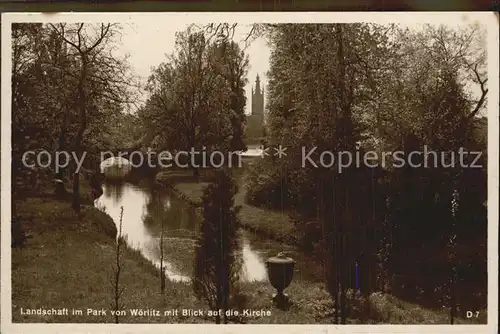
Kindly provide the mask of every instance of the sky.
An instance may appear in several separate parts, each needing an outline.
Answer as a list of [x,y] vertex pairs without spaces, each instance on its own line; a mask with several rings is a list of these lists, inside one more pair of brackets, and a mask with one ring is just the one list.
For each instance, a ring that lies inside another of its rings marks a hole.
[[[123,56],[128,54],[129,58],[129,62],[136,74],[145,82],[151,73],[151,69],[166,60],[166,55],[170,54],[174,51],[175,39],[175,32],[186,30],[191,22],[182,23],[182,20],[168,21],[155,21],[153,25],[147,21],[145,22],[127,23],[123,25],[123,33],[121,39],[121,47],[116,51]],[[251,111],[251,92],[252,86],[255,86],[255,79],[258,73],[261,82],[261,86],[267,87],[267,72],[269,69],[270,48],[264,38],[257,38],[245,49],[249,57],[249,67],[247,77],[249,81],[245,88],[247,99],[246,112],[248,115]],[[239,24],[236,28],[234,40],[244,46],[243,40],[251,29],[250,25]],[[413,30],[418,30],[422,29],[422,25],[413,23],[403,24],[399,23],[400,27],[407,27]],[[474,95],[479,96],[480,92],[478,85],[474,84],[469,87]],[[463,22],[446,23],[449,27],[456,28],[462,27],[465,23]],[[146,101],[146,94],[143,94],[143,101]]]
[[[122,47],[117,51],[123,55],[128,54],[129,58],[129,62],[136,74],[145,82],[151,73],[151,69],[166,60],[166,55],[170,54],[174,51],[175,39],[175,33],[187,29],[189,23],[184,24],[176,22],[163,22],[160,24],[127,24],[123,26],[123,34],[121,38]],[[258,73],[262,85],[267,86],[267,78],[266,74],[269,69],[270,48],[264,38],[258,38],[247,47],[246,52],[249,57],[249,67],[247,77],[249,81],[245,88],[247,95],[247,102],[246,113],[250,114],[251,98],[251,87],[255,85],[255,79]],[[244,46],[243,39],[250,30],[249,26],[240,25],[236,28],[234,40]]]

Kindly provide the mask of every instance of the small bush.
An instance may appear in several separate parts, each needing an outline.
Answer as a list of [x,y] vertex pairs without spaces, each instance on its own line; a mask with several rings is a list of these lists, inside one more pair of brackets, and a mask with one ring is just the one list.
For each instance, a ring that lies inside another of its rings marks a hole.
[[346,292],[346,301],[348,312],[348,317],[351,318],[358,319],[365,323],[370,320],[370,310],[369,303],[366,297],[352,289],[348,289]]
[[245,197],[245,201],[250,204],[257,206],[262,206],[268,208],[281,209],[287,196],[287,189],[285,180],[286,174],[281,170],[280,165],[275,163],[269,159],[262,159],[253,165],[253,168],[249,169],[245,181],[247,185],[247,192]]
[[250,204],[271,209],[285,210],[285,209],[299,212],[308,217],[312,217],[316,216],[317,198],[317,185],[316,178],[313,171],[296,165],[296,162],[283,160],[285,159],[278,160],[274,158],[268,158],[257,161],[248,171],[245,179],[247,190],[245,201]]
[[309,252],[313,251],[316,249],[322,238],[322,230],[321,223],[317,220],[308,220],[302,217],[291,217],[294,224],[295,233],[302,249]]

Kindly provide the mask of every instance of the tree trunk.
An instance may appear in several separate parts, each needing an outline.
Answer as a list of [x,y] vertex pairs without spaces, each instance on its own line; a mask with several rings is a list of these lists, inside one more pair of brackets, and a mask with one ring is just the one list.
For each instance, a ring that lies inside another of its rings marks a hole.
[[[160,286],[161,294],[163,295],[165,291],[165,270],[163,262],[164,260],[164,251],[163,247],[164,239],[164,220],[162,216],[158,215],[158,217],[161,221],[160,248]],[[158,193],[158,210],[162,204]],[[157,211],[163,212],[163,210],[159,210]]]
[[[453,324],[455,320],[457,311],[456,292],[457,271],[456,264],[456,214],[458,210],[459,197],[457,189],[457,183],[456,178],[453,183],[452,197],[451,206],[451,222],[452,222],[450,246],[451,269],[450,286],[450,323]],[[457,176],[454,177],[457,178]]]
[[[81,145],[84,133],[86,129],[87,125],[86,104],[85,87],[85,83],[87,72],[87,63],[86,54],[81,54],[82,65],[78,87],[78,98],[80,122],[80,126],[75,140],[75,150],[78,156],[82,156],[82,149]],[[75,173],[73,177],[73,201],[72,206],[76,213],[80,213],[80,205],[79,182],[79,170],[75,169]]]
[[225,289],[225,290],[223,293],[223,303],[222,301],[223,307],[223,312],[224,310],[223,319],[223,323],[226,324],[228,323],[227,311],[228,309],[228,296],[227,289]]
[[334,212],[334,202],[335,204],[334,187],[335,183],[332,179],[336,176],[330,176],[327,170],[323,170],[319,187],[320,194],[319,199],[319,213],[322,224],[323,236],[325,251],[324,255],[325,261],[325,272],[327,287],[333,302],[334,301],[335,323],[338,323],[339,300],[338,295],[339,290],[338,287],[338,264],[336,234],[337,227]]
[[450,306],[451,304],[450,311],[450,324],[454,324],[455,319],[456,315],[456,307],[455,288],[455,268],[453,268],[452,271],[450,282]]
[[339,263],[340,291],[340,323],[345,325],[346,321],[346,266],[344,262],[345,256],[345,252],[344,235],[344,231],[338,236],[341,241],[339,246],[340,250],[340,255],[342,259],[342,263]]
[[[216,309],[220,311],[223,297],[223,291],[221,275],[222,274],[221,269],[222,269],[221,262],[222,262],[221,258],[220,258],[222,254],[219,254],[219,258],[217,260],[215,265],[215,269],[216,293]],[[220,324],[221,322],[221,318],[219,312],[217,312],[216,319],[216,324]],[[219,244],[223,241],[219,239]]]
[[[55,194],[57,198],[64,199],[68,194],[65,187],[64,182],[64,169],[60,167],[58,167],[59,169],[56,175]],[[59,137],[58,148],[59,151],[63,151],[65,145],[66,130],[62,129]]]
[[[216,312],[216,317],[215,322],[216,324],[220,324],[221,322],[221,317],[219,312]],[[220,303],[218,297],[219,299],[219,295],[217,295],[216,307],[217,311],[221,309],[220,307]],[[216,293],[219,294],[219,292]]]

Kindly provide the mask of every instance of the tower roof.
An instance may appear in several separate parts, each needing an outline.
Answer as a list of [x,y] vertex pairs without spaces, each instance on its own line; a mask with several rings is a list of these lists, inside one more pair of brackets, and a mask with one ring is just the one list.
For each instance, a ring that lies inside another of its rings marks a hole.
[[256,78],[256,82],[255,91],[258,95],[259,94],[261,93],[260,84],[260,78],[258,74],[257,74]]

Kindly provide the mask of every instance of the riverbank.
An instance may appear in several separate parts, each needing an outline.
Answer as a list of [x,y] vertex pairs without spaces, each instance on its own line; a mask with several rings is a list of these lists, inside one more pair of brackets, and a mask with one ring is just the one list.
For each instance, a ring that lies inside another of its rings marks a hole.
[[[49,323],[114,323],[114,318],[110,311],[114,309],[113,277],[116,259],[116,224],[107,214],[89,205],[84,205],[79,216],[72,210],[70,201],[60,201],[47,193],[15,200],[18,221],[29,237],[24,248],[12,248],[12,308],[13,322],[26,323],[44,322]],[[161,296],[159,270],[140,253],[124,245],[122,254],[120,284],[123,289],[121,304],[126,313],[118,320],[123,323],[214,323],[212,318],[206,316],[135,316],[131,314],[130,309],[157,310],[161,311],[174,309],[181,310],[209,310],[205,303],[196,299],[190,284],[167,280],[165,295]],[[271,316],[233,317],[230,322],[235,323],[327,323],[331,321],[329,314],[332,305],[328,294],[320,284],[311,284],[297,276],[287,290],[295,302],[287,312],[274,308],[270,298],[275,291],[267,282],[245,282],[238,286],[231,301],[231,308],[240,312],[244,310],[270,310]],[[66,315],[32,315],[29,310],[52,310],[68,310]],[[99,315],[87,314],[88,309],[105,311]],[[73,315],[69,310],[82,310],[83,315]]]
[[[23,229],[30,236],[24,248],[12,248],[12,308],[13,322],[43,322],[114,323],[114,317],[110,311],[114,309],[114,298],[113,281],[116,259],[115,239],[117,231],[114,223],[108,215],[91,206],[83,206],[81,216],[75,215],[69,203],[58,201],[51,198],[35,197],[16,201],[18,217]],[[205,306],[194,298],[191,287],[184,283],[168,282],[164,297],[160,293],[160,278],[158,269],[138,252],[124,245],[122,254],[120,283],[123,293],[121,301],[122,309],[127,311],[125,316],[119,318],[121,323],[168,323],[186,322],[190,323],[209,322],[209,320],[194,316],[150,317],[131,316],[129,310],[134,308],[147,309],[197,308]],[[25,315],[27,309],[81,309],[84,315]],[[92,315],[86,313],[88,308],[98,310],[106,310],[104,315]]]
[[[24,247],[12,249],[12,306],[13,322],[28,323],[44,322],[51,323],[114,323],[114,318],[110,312],[114,307],[113,279],[116,257],[115,239],[117,231],[115,224],[107,214],[91,206],[83,206],[80,216],[75,215],[69,202],[62,202],[50,197],[37,196],[16,201],[19,222],[30,237]],[[173,309],[209,310],[205,303],[196,299],[190,285],[186,283],[167,281],[164,297],[160,293],[160,278],[158,269],[138,252],[124,246],[122,255],[120,285],[123,289],[122,308],[127,314],[119,318],[121,323],[212,323],[213,319],[207,316],[152,316],[132,316],[130,309],[158,310],[162,311]],[[240,285],[232,301],[232,308],[236,310],[270,310],[272,315],[261,317],[233,317],[230,322],[243,323],[326,323],[332,320],[328,315],[331,305],[329,296],[320,284],[307,284],[297,277],[286,291],[293,296],[294,304],[289,310],[285,311],[274,308],[270,299],[274,290],[267,282],[247,282]],[[30,310],[69,310],[78,309],[83,311],[82,315],[65,314],[61,315],[29,315]],[[98,315],[87,314],[87,309],[104,310],[106,314]]]
[[172,193],[173,195],[195,207],[201,207],[202,203],[201,199],[203,194],[203,189],[210,183],[206,182],[194,182],[192,175],[187,172],[181,171],[173,171],[167,170],[157,174],[155,179],[157,184],[162,187],[168,188]]
[[[261,208],[245,203],[246,188],[242,178],[239,178],[238,186],[239,190],[234,199],[235,204],[241,207],[239,215],[241,224],[243,228],[253,233],[272,240],[292,245],[299,245],[300,241],[298,237],[293,223],[288,214],[289,213]],[[196,207],[201,206],[201,200],[204,188],[209,184],[207,178],[204,174],[200,175],[200,182],[196,182],[189,172],[181,171],[172,171],[168,170],[159,173],[156,178],[158,183],[172,190],[173,194],[180,199],[185,201]]]

